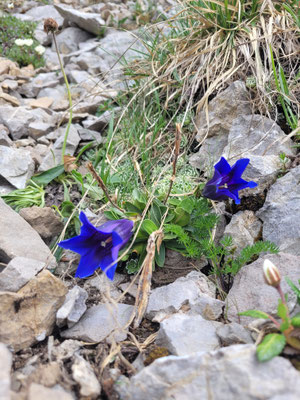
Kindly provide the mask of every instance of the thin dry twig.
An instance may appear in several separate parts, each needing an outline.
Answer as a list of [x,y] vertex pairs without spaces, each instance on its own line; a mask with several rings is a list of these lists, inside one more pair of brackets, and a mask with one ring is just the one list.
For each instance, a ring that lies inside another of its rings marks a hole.
[[89,162],[88,164],[87,162],[87,167],[91,172],[94,178],[97,182],[105,194],[108,200],[111,204],[114,207],[123,212],[124,210],[114,203],[102,179],[98,174],[93,166],[91,162]]
[[172,188],[173,185],[176,178],[176,167],[179,154],[180,150],[181,136],[181,126],[178,122],[176,125],[175,142],[174,154],[173,163],[173,171],[171,179],[170,177],[170,182],[169,189],[168,191],[165,199],[164,201],[165,205],[170,195]]

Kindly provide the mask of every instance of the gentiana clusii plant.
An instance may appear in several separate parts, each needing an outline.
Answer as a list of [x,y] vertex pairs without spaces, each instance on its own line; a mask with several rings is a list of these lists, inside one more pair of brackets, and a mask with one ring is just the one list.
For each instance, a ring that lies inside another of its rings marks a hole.
[[257,185],[257,183],[250,181],[246,181],[243,179],[241,177],[250,161],[248,158],[240,159],[231,167],[225,158],[221,157],[220,161],[214,166],[215,171],[212,179],[207,182],[203,190],[202,195],[210,199],[219,201],[227,199],[228,197],[234,200],[236,204],[240,204],[240,200],[238,196],[238,192],[243,189],[248,188],[255,188]]
[[106,222],[98,227],[94,227],[83,212],[81,212],[79,218],[82,223],[80,235],[74,237],[60,242],[59,246],[65,249],[71,250],[81,255],[80,262],[77,269],[75,277],[84,278],[93,274],[97,268],[101,268],[110,280],[113,280],[117,264],[119,252],[126,244],[129,240],[132,234],[133,225],[133,221],[126,219],[115,220]]

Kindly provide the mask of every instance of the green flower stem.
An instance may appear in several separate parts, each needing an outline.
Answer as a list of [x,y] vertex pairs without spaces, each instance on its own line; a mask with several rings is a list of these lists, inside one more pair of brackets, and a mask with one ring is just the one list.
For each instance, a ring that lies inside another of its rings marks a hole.
[[288,308],[287,306],[285,297],[280,284],[279,284],[276,288],[281,298],[282,303],[286,306],[287,310],[288,313]]
[[64,139],[62,150],[62,163],[64,163],[64,157],[66,148],[67,140],[70,128],[72,121],[73,112],[72,107],[72,100],[71,93],[68,81],[63,65],[60,55],[56,39],[55,33],[53,31],[52,34],[54,42],[60,65],[61,70],[63,74],[64,79],[67,90],[68,95],[69,107],[70,107],[69,112],[69,119],[65,134]]

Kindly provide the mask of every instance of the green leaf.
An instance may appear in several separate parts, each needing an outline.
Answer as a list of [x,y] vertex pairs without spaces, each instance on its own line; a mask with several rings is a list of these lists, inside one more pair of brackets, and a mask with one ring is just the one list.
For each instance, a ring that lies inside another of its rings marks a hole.
[[300,300],[300,289],[293,283],[289,277],[284,278],[286,279],[286,281],[291,288]]
[[75,206],[71,201],[64,201],[61,205],[61,212],[62,216],[66,218],[70,217],[71,213],[72,213]]
[[64,165],[62,164],[57,166],[40,173],[32,177],[31,180],[35,183],[39,185],[46,185],[59,176],[63,173],[64,173]]
[[162,267],[164,266],[165,258],[165,247],[164,243],[161,243],[160,250],[158,254],[157,250],[156,248],[155,255],[155,260],[156,264],[160,267]]
[[269,317],[267,313],[257,310],[249,310],[239,313],[238,314],[238,315],[243,316],[247,316],[255,318],[268,319]]
[[134,212],[140,214],[141,214],[142,210],[135,205],[131,203],[126,201],[124,204],[124,209],[125,207],[126,211],[130,212]]
[[274,333],[265,336],[263,340],[257,347],[256,354],[257,352],[257,357],[260,362],[263,362],[267,361],[280,354],[284,348],[286,343],[285,335]]
[[291,322],[292,326],[296,327],[300,327],[300,313],[299,313],[291,319]]
[[142,230],[146,232],[150,235],[150,234],[158,229],[157,225],[152,221],[150,219],[146,219],[142,222],[141,229]]
[[176,217],[173,223],[178,225],[180,226],[184,226],[188,224],[190,220],[190,214],[186,212],[183,208],[179,207],[178,206],[175,210],[175,213]]
[[186,198],[180,203],[180,207],[189,214],[191,214],[194,208],[194,203],[190,198]]
[[132,193],[132,197],[134,201],[133,203],[138,207],[138,208],[143,210],[145,208],[147,201],[146,196],[140,191],[136,189],[134,189]]
[[160,208],[157,204],[153,203],[150,210],[150,219],[158,226],[160,226],[161,222],[162,215],[161,212]]

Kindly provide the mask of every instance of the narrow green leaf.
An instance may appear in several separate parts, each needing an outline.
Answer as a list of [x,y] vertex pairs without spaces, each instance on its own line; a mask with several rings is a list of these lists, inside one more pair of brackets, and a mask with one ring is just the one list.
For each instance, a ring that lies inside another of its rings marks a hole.
[[264,362],[269,360],[273,358],[281,353],[285,346],[286,342],[285,336],[281,334],[273,333],[274,334],[269,334],[265,336],[263,340],[257,347],[256,354],[257,352],[257,357],[260,362]]
[[153,203],[150,210],[150,217],[153,222],[158,226],[160,226],[161,222],[162,215],[161,214],[160,208],[154,203]]
[[293,283],[289,277],[284,278],[286,279],[286,281],[291,288],[298,297],[299,299],[300,297],[300,289]]
[[243,316],[248,316],[254,318],[268,319],[269,317],[267,313],[257,310],[249,310],[239,313],[238,314],[238,315]]
[[158,254],[157,250],[156,248],[155,255],[155,260],[156,264],[160,267],[162,267],[164,266],[165,258],[165,247],[164,243],[161,243],[160,250]]
[[64,173],[64,165],[62,164],[40,173],[32,177],[31,180],[35,183],[39,185],[43,185],[45,186],[51,182],[53,180],[59,176],[63,173]]

